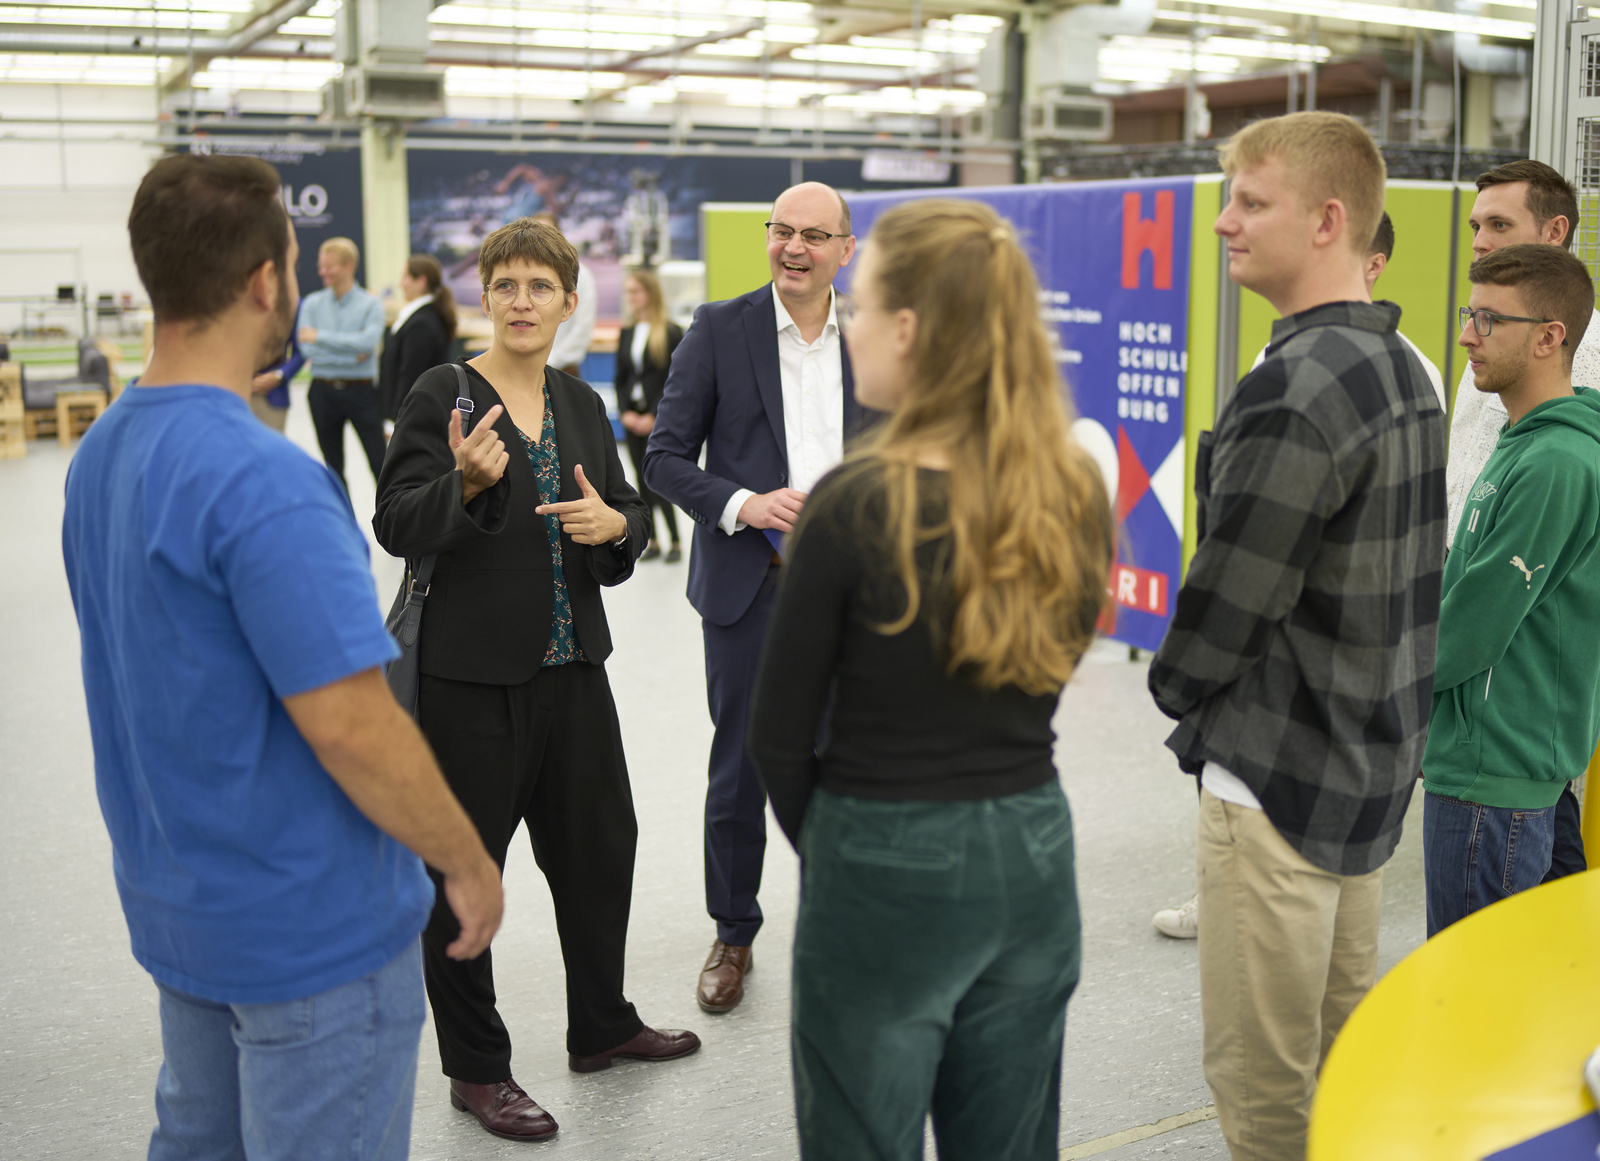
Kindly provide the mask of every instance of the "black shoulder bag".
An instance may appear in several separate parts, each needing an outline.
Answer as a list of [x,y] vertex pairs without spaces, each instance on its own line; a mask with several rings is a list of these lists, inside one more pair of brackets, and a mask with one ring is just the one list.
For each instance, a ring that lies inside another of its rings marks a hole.
[[[385,622],[386,627],[400,647],[401,655],[389,664],[386,670],[387,681],[398,703],[413,717],[417,715],[420,677],[419,639],[422,615],[437,557],[431,555],[414,562],[408,559],[402,584]],[[452,366],[456,374],[460,393],[455,405],[463,417],[463,439],[468,434],[475,408],[471,395],[470,383],[461,364],[455,362]]]

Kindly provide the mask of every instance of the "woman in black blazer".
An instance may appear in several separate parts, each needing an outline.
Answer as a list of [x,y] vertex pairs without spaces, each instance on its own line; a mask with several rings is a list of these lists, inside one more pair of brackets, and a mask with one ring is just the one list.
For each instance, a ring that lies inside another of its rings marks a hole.
[[[441,365],[423,374],[404,400],[382,471],[374,527],[383,548],[412,560],[437,554],[420,635],[419,721],[454,791],[502,868],[513,831],[523,821],[552,894],[567,975],[568,1065],[577,1072],[606,1068],[616,1057],[664,1061],[698,1049],[693,1033],[648,1028],[623,996],[622,981],[637,829],[615,706],[603,664],[612,647],[599,588],[627,580],[648,534],[648,511],[624,476],[604,404],[587,384],[545,364],[556,329],[576,305],[577,253],[554,226],[524,218],[491,234],[479,255],[484,310],[494,322],[493,345],[464,366],[475,422],[464,437],[456,367]],[[442,888],[423,941],[426,980],[452,1103],[499,1136],[528,1141],[550,1136],[557,1125],[510,1076],[511,1038],[495,1008],[490,952],[463,963],[446,955],[457,927]]]
[[430,255],[414,254],[408,258],[398,283],[406,302],[391,327],[386,330],[380,359],[379,398],[384,418],[393,421],[397,418],[402,400],[422,373],[447,361],[450,346],[457,329],[456,307],[450,289],[443,284],[440,264]]
[[681,560],[681,545],[673,505],[646,487],[643,481],[643,456],[667,378],[671,356],[683,338],[683,329],[668,319],[660,283],[654,274],[643,269],[630,272],[624,284],[624,302],[635,322],[620,332],[616,358],[615,389],[621,419],[641,496],[650,508],[650,541],[640,559],[649,560],[662,555],[654,534],[654,511],[660,509],[671,541],[665,560],[670,564]]

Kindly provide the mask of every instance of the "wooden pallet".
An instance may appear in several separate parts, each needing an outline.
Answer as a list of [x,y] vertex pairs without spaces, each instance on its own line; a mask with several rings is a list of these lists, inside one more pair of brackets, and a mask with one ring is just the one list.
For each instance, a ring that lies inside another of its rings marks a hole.
[[34,440],[57,435],[57,423],[56,412],[52,410],[25,410],[23,422],[25,439]]
[[0,459],[20,458],[26,455],[24,412],[19,365],[12,363],[0,364]]
[[102,389],[68,392],[58,392],[55,398],[56,435],[63,448],[71,447],[73,436],[84,433],[96,418],[103,414],[108,404],[107,393]]

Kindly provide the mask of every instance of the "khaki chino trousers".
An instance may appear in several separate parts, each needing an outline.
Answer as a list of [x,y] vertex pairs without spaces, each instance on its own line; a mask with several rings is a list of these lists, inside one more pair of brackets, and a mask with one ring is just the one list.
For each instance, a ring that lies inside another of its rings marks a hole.
[[1314,866],[1287,843],[1261,810],[1225,803],[1206,791],[1201,796],[1198,833],[1199,939],[1205,1075],[1214,1097],[1220,1124],[1234,1161],[1304,1161],[1310,1112],[1321,1064],[1346,1019],[1375,981],[1383,869],[1359,876],[1338,876]]

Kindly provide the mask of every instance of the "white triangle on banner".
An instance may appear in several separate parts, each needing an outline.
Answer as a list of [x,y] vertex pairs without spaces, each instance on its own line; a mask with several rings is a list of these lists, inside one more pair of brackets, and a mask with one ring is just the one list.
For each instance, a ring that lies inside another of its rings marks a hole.
[[1151,477],[1151,488],[1180,539],[1183,535],[1184,501],[1187,488],[1187,475],[1185,469],[1186,439],[1180,438],[1159,468]]

